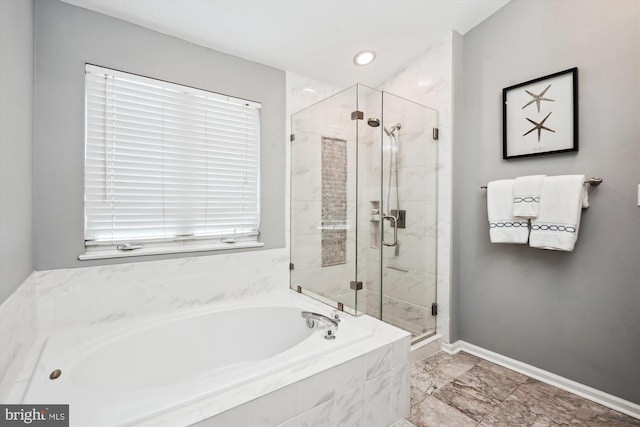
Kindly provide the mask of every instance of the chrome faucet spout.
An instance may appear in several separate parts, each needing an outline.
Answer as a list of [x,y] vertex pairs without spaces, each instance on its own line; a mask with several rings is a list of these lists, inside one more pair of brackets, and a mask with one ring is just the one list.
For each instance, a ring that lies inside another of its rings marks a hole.
[[334,327],[334,328],[338,329],[338,323],[334,320],[324,315],[318,313],[306,311],[303,311],[301,314],[303,318],[307,319],[308,320],[315,320],[325,324],[325,325]]
[[335,339],[335,332],[338,328],[338,323],[334,320],[328,317],[321,314],[307,311],[304,311],[301,313],[302,317],[306,319],[306,323],[309,328],[314,328],[316,321],[325,324],[325,334],[324,339],[331,340]]

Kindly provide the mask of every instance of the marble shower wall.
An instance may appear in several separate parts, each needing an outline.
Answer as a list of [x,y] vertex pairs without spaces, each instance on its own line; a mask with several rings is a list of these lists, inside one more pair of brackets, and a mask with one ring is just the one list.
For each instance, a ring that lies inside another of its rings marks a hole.
[[[437,210],[437,223],[425,216],[408,214],[408,226],[423,229],[423,239],[437,238],[435,250],[432,241],[416,243],[428,247],[428,254],[418,262],[426,263],[429,256],[435,257],[437,267],[430,271],[414,269],[409,272],[383,268],[384,289],[392,295],[385,299],[387,306],[397,308],[400,315],[404,307],[397,301],[409,301],[415,306],[430,307],[432,290],[436,286],[439,313],[437,317],[437,332],[441,334],[445,342],[449,342],[450,277],[451,207],[451,150],[453,135],[453,97],[454,63],[460,52],[459,34],[454,32],[445,35],[435,43],[421,56],[383,83],[378,89],[438,110],[439,140],[435,143],[412,145],[419,139],[400,133],[407,162],[421,161],[437,157],[437,162],[429,164],[423,172],[431,177],[437,174],[437,191],[426,196],[423,201],[425,211]],[[289,113],[294,112],[338,92],[341,88],[287,72],[288,103]],[[361,236],[376,234],[369,228],[370,200],[379,200],[380,187],[373,184],[376,178],[372,176],[367,178],[369,192],[359,204]],[[373,142],[376,134],[367,137],[360,132],[360,160],[364,162],[367,155],[371,165],[380,164],[380,158]],[[400,177],[400,182],[407,182],[410,191],[425,191],[424,180],[411,163],[405,163],[404,175]],[[359,264],[366,269],[359,272],[359,277],[366,277],[367,281],[376,279],[379,269],[376,251],[365,247],[367,262]],[[375,291],[380,284],[371,282],[365,295],[358,295],[359,303],[366,296],[367,312],[374,315],[379,312],[379,295]],[[400,248],[410,246],[416,239],[410,236],[402,236]],[[424,212],[420,206],[410,202],[406,210],[413,212]],[[391,117],[386,117],[385,126],[396,124]],[[410,152],[414,148],[430,150],[424,153]],[[326,277],[327,282],[333,282],[333,277]],[[419,316],[422,311],[418,310],[413,313]],[[417,290],[420,285],[425,291]],[[433,283],[435,269],[437,275]],[[353,253],[349,247],[347,253]],[[412,221],[419,221],[412,225]]]
[[[291,180],[290,185],[290,239],[291,261],[294,265],[294,269],[291,273],[291,287],[301,286],[306,291],[335,302],[339,301],[349,307],[353,307],[355,303],[354,293],[350,289],[349,284],[355,277],[356,266],[355,259],[356,167],[355,122],[351,120],[351,113],[356,107],[356,88],[349,88],[325,100],[312,105],[292,116],[291,128],[295,138],[290,145]],[[329,266],[326,250],[323,257],[323,238],[328,237],[323,228],[329,224],[323,224],[323,158],[322,141],[327,138],[346,141],[346,222],[340,226],[345,228],[342,233],[346,238],[344,261]],[[298,76],[297,80],[304,80]]]
[[[431,304],[435,302],[437,225],[435,216],[438,200],[436,184],[439,165],[437,161],[438,147],[430,135],[436,124],[428,119],[437,114],[388,94],[383,117],[381,92],[361,86],[357,95],[358,109],[364,112],[364,120],[358,121],[358,227],[358,240],[356,248],[350,234],[347,250],[347,265],[320,272],[320,237],[312,232],[321,220],[312,205],[321,198],[312,183],[320,183],[318,163],[320,135],[313,135],[319,142],[310,141],[311,135],[296,130],[296,140],[288,147],[303,154],[293,153],[290,163],[295,179],[291,192],[291,254],[295,267],[293,287],[298,284],[322,288],[324,296],[341,301],[350,301],[354,294],[345,286],[355,275],[365,283],[366,290],[358,294],[358,307],[366,306],[367,314],[379,316],[380,307],[379,220],[371,221],[372,202],[381,200],[381,152],[379,142],[384,137],[386,155],[389,151],[389,141],[380,127],[372,128],[365,123],[369,117],[384,118],[384,125],[389,127],[399,122],[404,125],[399,134],[402,147],[398,159],[399,177],[402,208],[409,212],[407,228],[399,231],[402,250],[397,257],[393,249],[385,249],[384,292],[385,317],[397,325],[417,333],[435,328],[435,319],[431,315]],[[345,115],[330,117],[333,113],[313,104],[325,100],[319,94],[327,95],[340,89],[288,72],[288,103],[302,108],[306,105],[314,105],[300,115],[307,123],[294,124],[294,128],[312,129],[324,120],[324,129],[339,129],[354,124]],[[344,106],[355,102],[356,94],[348,93],[344,98]],[[352,262],[357,250],[359,263],[356,270]],[[400,82],[410,76],[395,76]],[[351,195],[355,188],[350,185],[347,193]],[[390,177],[385,173],[384,187]],[[404,95],[383,87],[394,94]],[[309,176],[315,171],[316,177]]]
[[[372,149],[379,152],[377,156],[372,155],[373,162],[368,166],[369,182],[373,184],[370,197],[380,196],[380,177],[382,177],[382,212],[389,213],[398,207],[406,212],[406,227],[398,229],[398,247],[382,247],[382,288],[380,284],[380,246],[370,248],[366,255],[368,268],[366,280],[367,313],[380,317],[380,290],[382,290],[382,319],[417,335],[435,330],[435,319],[431,314],[431,304],[435,302],[436,262],[437,143],[432,137],[432,128],[436,126],[437,112],[389,93],[384,93],[382,102],[384,106],[384,126],[390,128],[398,123],[402,126],[395,134],[397,143],[383,132],[382,159],[380,163],[380,144],[373,144]],[[393,229],[391,221],[384,221],[384,242],[393,241]]]
[[449,335],[451,271],[450,265],[451,229],[451,182],[452,178],[451,153],[453,137],[453,117],[452,113],[454,104],[454,66],[461,53],[460,34],[451,32],[432,45],[425,53],[381,85],[380,89],[438,110],[439,139],[437,143],[437,219],[437,299],[438,305],[437,330],[443,337],[444,342],[450,342]]
[[[304,109],[345,89],[287,71],[286,76],[286,140],[289,142],[291,126],[291,115]],[[291,144],[286,144],[286,195],[290,195],[291,161]],[[286,247],[290,247],[290,197],[285,197],[285,212],[287,213],[285,223],[286,241]]]

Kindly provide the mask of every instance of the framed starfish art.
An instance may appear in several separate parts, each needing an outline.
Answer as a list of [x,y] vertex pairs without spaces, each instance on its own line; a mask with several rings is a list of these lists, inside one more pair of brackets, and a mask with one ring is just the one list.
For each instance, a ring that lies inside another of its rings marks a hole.
[[508,159],[574,151],[578,151],[578,78],[577,67],[566,70],[508,87],[503,90],[503,159]]

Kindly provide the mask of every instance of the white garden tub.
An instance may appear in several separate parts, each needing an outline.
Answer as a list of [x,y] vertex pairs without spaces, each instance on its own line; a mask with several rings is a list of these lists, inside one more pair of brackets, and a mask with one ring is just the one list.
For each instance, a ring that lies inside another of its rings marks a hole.
[[[316,311],[323,306],[296,295],[288,295],[283,303],[252,300],[223,304],[173,313],[159,317],[122,321],[55,333],[48,337],[22,403],[69,404],[71,426],[98,426],[133,425],[196,402],[249,386],[264,377],[277,378],[280,371],[285,379],[296,367],[358,343],[370,336],[371,332],[358,325],[357,319],[344,315],[334,340],[324,340],[324,331],[319,328],[309,329],[300,313],[305,310]],[[233,392],[233,396],[243,395],[247,401],[258,396],[249,392]],[[52,381],[49,374],[60,369],[61,375]],[[331,308],[324,307],[322,314],[329,315]],[[270,392],[268,385],[258,393]]]

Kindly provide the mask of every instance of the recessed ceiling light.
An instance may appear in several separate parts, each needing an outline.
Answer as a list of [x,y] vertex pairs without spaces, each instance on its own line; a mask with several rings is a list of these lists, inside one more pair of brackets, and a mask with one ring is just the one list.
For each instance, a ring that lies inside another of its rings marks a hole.
[[362,66],[370,64],[375,58],[376,56],[375,52],[367,50],[358,53],[354,56],[353,60],[354,64],[359,65],[357,66]]

